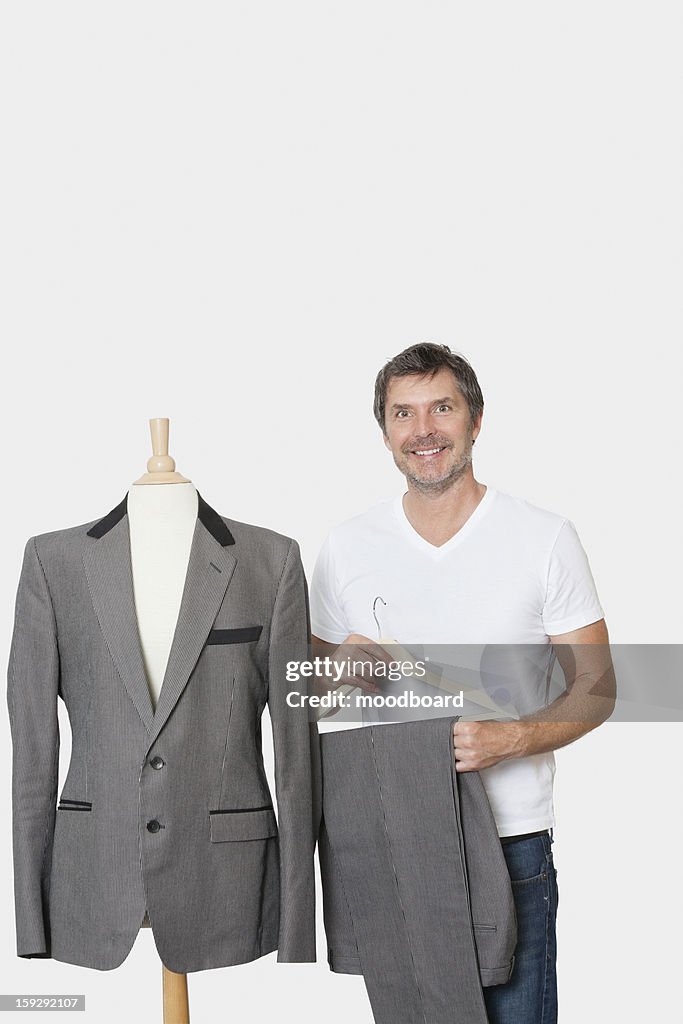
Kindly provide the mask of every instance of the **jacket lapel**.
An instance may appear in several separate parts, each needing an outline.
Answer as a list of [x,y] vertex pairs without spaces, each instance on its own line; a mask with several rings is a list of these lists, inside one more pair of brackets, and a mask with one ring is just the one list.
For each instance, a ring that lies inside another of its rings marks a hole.
[[185,687],[208,637],[235,568],[236,560],[228,548],[222,545],[198,517],[196,522],[179,614],[156,710],[153,721],[150,743],[156,738],[173,710]]
[[129,695],[153,741],[160,732],[185,688],[217,614],[236,565],[236,559],[228,549],[235,541],[222,519],[198,494],[198,510],[178,618],[156,710],[154,711],[144,666],[135,607],[126,496],[120,504],[88,531],[88,541],[83,552],[84,566],[96,615],[117,670]]

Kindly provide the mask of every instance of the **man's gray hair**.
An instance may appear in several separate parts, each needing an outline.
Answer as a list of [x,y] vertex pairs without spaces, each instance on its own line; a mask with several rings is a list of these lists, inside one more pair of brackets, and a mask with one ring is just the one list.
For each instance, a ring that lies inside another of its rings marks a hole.
[[412,375],[425,375],[434,376],[440,369],[449,369],[453,373],[460,391],[468,405],[471,422],[475,421],[483,411],[484,403],[483,396],[475,372],[469,363],[463,356],[453,353],[448,346],[429,343],[418,343],[406,349],[387,362],[377,375],[374,394],[374,416],[385,434],[386,397],[389,384],[395,378]]

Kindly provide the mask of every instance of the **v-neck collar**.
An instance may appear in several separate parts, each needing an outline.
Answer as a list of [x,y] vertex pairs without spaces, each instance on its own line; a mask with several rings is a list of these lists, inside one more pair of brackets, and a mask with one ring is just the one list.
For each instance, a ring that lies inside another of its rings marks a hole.
[[469,537],[493,504],[497,491],[488,484],[486,490],[478,504],[460,529],[442,545],[438,546],[432,544],[419,534],[411,524],[405,512],[403,501],[404,494],[399,495],[393,502],[393,509],[402,530],[407,537],[417,546],[435,560],[439,560],[459,546]]

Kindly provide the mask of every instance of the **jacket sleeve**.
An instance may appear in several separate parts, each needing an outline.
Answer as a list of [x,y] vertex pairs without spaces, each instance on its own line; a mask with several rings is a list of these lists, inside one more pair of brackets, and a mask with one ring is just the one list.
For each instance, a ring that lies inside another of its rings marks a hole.
[[54,612],[35,538],[30,538],[26,545],[16,599],[14,626],[9,659],[7,696],[13,747],[12,799],[13,803],[13,846],[17,955],[26,958],[50,956],[49,887],[58,775],[59,733],[57,706],[59,683],[59,660]]
[[320,811],[320,780],[317,727],[309,721],[308,706],[291,707],[286,700],[290,690],[302,690],[301,684],[287,682],[286,661],[307,658],[310,627],[307,587],[298,545],[292,541],[285,561],[274,604],[270,638],[268,702],[273,734],[280,856],[280,918],[277,962],[312,962],[316,961],[315,926],[314,851]]

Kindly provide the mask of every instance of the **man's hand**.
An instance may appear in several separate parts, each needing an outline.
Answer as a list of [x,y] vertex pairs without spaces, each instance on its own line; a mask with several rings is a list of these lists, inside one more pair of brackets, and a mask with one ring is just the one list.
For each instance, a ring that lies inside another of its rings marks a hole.
[[[313,692],[320,696],[333,692],[342,686],[356,687],[369,694],[380,694],[382,689],[373,682],[372,669],[379,661],[389,663],[393,660],[391,653],[369,638],[359,634],[351,634],[339,645],[331,644],[315,636],[312,637],[312,651],[314,656],[329,657],[341,667],[347,663],[362,663],[364,667],[362,673],[344,672],[338,680],[320,676],[313,679]],[[370,669],[366,668],[370,662]]]
[[491,766],[505,759],[524,756],[525,752],[525,734],[529,724],[518,722],[458,722],[454,724],[453,730],[456,764],[456,772],[477,771]]

